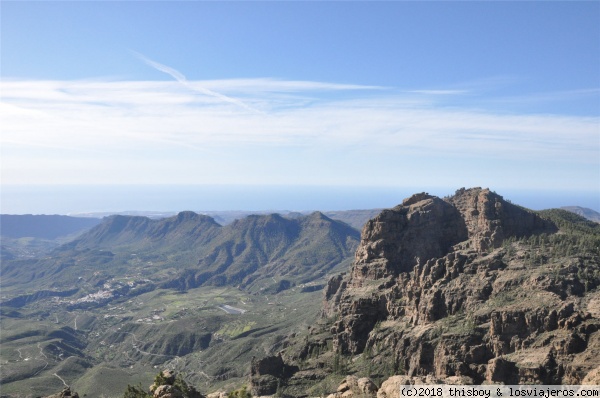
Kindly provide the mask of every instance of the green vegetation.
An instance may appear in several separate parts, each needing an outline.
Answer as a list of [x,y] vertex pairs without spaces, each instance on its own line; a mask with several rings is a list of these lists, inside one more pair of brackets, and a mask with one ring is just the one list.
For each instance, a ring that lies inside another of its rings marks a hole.
[[[33,395],[46,395],[60,389],[64,381],[89,398],[124,394],[124,398],[144,398],[149,396],[142,386],[148,386],[158,369],[172,369],[190,376],[174,381],[181,391],[193,392],[188,384],[231,391],[230,398],[247,398],[247,388],[237,388],[246,381],[250,359],[276,353],[286,347],[301,348],[304,343],[307,351],[295,358],[303,369],[318,369],[330,376],[315,381],[310,394],[325,395],[348,372],[371,377],[380,381],[391,374],[404,374],[410,362],[398,355],[390,355],[385,337],[412,326],[399,322],[378,322],[373,329],[382,339],[371,343],[360,357],[348,357],[334,351],[331,335],[309,333],[308,328],[316,325],[323,292],[306,288],[325,285],[330,274],[350,265],[358,234],[316,212],[293,221],[277,216],[256,216],[222,227],[205,220],[207,231],[191,233],[198,225],[191,220],[174,218],[159,224],[136,217],[128,234],[109,235],[107,243],[90,234],[76,244],[64,246],[45,258],[2,261],[2,301],[21,298],[13,307],[3,306],[0,363],[8,376],[3,376],[2,387],[7,394],[26,389]],[[483,295],[477,311],[517,306],[534,299],[540,307],[555,305],[557,286],[568,286],[568,295],[579,296],[600,286],[600,270],[597,265],[600,254],[600,226],[563,210],[549,210],[538,213],[560,226],[560,233],[505,240],[503,250],[506,267],[524,271],[504,285],[498,279],[497,288],[489,297]],[[434,343],[479,332],[476,317],[463,311],[440,320],[427,332]],[[521,287],[530,280],[543,285],[545,295],[535,296]],[[319,320],[327,332],[335,319]],[[184,224],[183,232],[174,233],[176,221]],[[227,314],[225,305],[241,311]],[[141,239],[141,231],[151,232],[152,236]],[[285,395],[288,385],[282,385],[279,392]],[[128,221],[124,218],[114,221],[119,225]],[[183,237],[188,233],[194,235],[193,240]],[[372,281],[374,290],[380,281]]]
[[123,398],[150,398],[153,396],[152,395],[146,392],[143,388],[140,383],[138,386],[134,386],[128,385],[125,392],[123,396]]
[[251,395],[246,386],[244,386],[239,389],[233,391],[228,394],[228,398],[251,398]]
[[249,321],[243,322],[235,321],[230,323],[223,325],[223,327],[216,332],[217,335],[222,336],[227,336],[231,338],[236,337],[242,334],[251,330],[257,324],[256,321]]
[[[321,292],[307,287],[325,285],[330,273],[349,266],[359,235],[358,231],[317,213],[288,220],[277,215],[252,216],[223,227],[207,217],[187,212],[164,220],[119,216],[110,217],[71,243],[64,245],[45,257],[2,261],[2,348],[0,360],[10,377],[2,379],[3,389],[8,391],[34,377],[62,384],[56,373],[67,376],[66,381],[91,398],[100,394],[121,394],[127,385],[147,384],[156,367],[171,367],[181,371],[193,368],[192,383],[225,386],[243,379],[251,358],[281,349],[283,337],[311,324],[318,313]],[[46,382],[28,392],[40,395],[52,393],[45,385],[54,384]],[[114,382],[105,389],[97,387],[108,374]],[[241,309],[243,313],[226,313],[225,306]],[[80,365],[64,359],[70,357],[83,359]],[[141,376],[132,380],[132,371]]]
[[172,386],[172,389],[181,393],[184,398],[194,398],[200,396],[196,389],[188,385],[181,375],[178,374],[173,378],[166,377],[162,371],[155,376],[153,385],[151,387],[149,393],[144,389],[140,382],[137,386],[127,385],[123,398],[151,398],[158,387],[163,386]]
[[[244,380],[252,356],[261,357],[269,350],[276,352],[282,348],[283,336],[305,329],[314,322],[321,300],[321,291],[302,293],[300,289],[290,289],[275,295],[250,294],[237,288],[208,286],[189,290],[185,293],[163,289],[154,290],[131,298],[126,298],[92,309],[67,309],[63,299],[36,301],[19,310],[19,317],[2,317],[2,348],[0,358],[3,368],[11,370],[15,379],[3,379],[3,391],[37,391],[39,395],[60,391],[62,383],[53,373],[57,373],[82,396],[87,393],[87,398],[122,395],[128,384],[133,387],[129,394],[134,394],[137,385],[149,386],[156,371],[155,367],[176,369],[178,373],[189,373],[188,381],[194,385],[228,389]],[[228,314],[217,306],[225,304],[248,311],[242,314]],[[63,360],[71,355],[86,359],[83,364]],[[104,386],[106,379],[111,379],[110,385]],[[36,380],[30,378],[37,373]]]
[[560,209],[551,209],[538,212],[539,215],[550,220],[560,228],[560,233],[548,236],[546,235],[531,237],[530,244],[537,246],[544,250],[547,244],[553,256],[560,256],[587,253],[594,255],[600,255],[600,224],[588,220],[578,215],[568,211]]

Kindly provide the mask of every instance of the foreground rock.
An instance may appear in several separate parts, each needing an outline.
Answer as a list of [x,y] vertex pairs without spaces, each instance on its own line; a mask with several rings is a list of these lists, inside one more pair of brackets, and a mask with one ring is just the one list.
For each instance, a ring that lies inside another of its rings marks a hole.
[[150,386],[149,391],[154,398],[204,398],[204,396],[197,391],[194,387],[188,385],[184,380],[179,377],[172,370],[165,370],[156,376],[154,383]]
[[276,394],[283,384],[285,379],[289,378],[299,368],[286,365],[280,355],[266,357],[261,359],[253,359],[251,364],[250,385],[250,393],[254,396],[266,396]]
[[79,398],[79,396],[77,392],[72,392],[69,386],[66,386],[61,392],[45,397],[46,398]]
[[337,392],[331,394],[326,398],[343,398],[362,397],[360,398],[375,397],[377,394],[378,388],[372,380],[366,377],[360,378],[350,375],[339,385]]

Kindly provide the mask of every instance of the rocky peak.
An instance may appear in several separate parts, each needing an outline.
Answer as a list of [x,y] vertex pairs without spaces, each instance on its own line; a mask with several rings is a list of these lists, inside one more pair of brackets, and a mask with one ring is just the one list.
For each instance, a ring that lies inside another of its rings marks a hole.
[[403,206],[407,207],[424,200],[430,199],[434,199],[436,197],[424,192],[420,193],[417,193],[403,200],[402,205]]
[[459,211],[467,227],[469,240],[464,246],[472,248],[480,252],[499,247],[505,238],[512,237],[521,237],[544,232],[552,233],[557,231],[556,227],[548,221],[543,219],[533,212],[513,204],[503,199],[503,197],[485,188],[476,187],[469,189],[462,188],[456,191],[455,195],[446,200]]
[[403,204],[389,210],[385,210],[377,216],[366,223],[361,235],[361,243],[356,253],[352,276],[353,283],[359,285],[363,279],[379,279],[397,275],[403,272],[409,272],[421,261],[444,256],[451,250],[452,246],[467,239],[467,229],[459,211],[449,203],[425,193],[421,193],[404,200]]
[[374,325],[387,319],[402,317],[412,325],[425,325],[461,311],[488,296],[491,288],[487,282],[460,292],[447,284],[467,271],[477,273],[477,268],[494,269],[505,267],[501,261],[491,258],[477,265],[478,258],[501,246],[504,239],[511,236],[520,237],[539,233],[556,231],[554,224],[541,218],[533,212],[507,202],[499,195],[487,189],[477,188],[467,189],[461,188],[453,196],[444,200],[423,192],[411,196],[392,209],[385,210],[365,224],[350,275],[343,279],[337,278],[328,284],[323,314],[330,317],[337,312],[340,317],[333,327],[334,343],[342,352],[357,353],[361,352]]
[[307,215],[311,218],[320,219],[324,219],[329,220],[329,217],[328,217],[320,211],[315,211]]
[[174,218],[176,223],[179,223],[191,221],[199,223],[203,222],[216,223],[212,217],[196,213],[192,211],[182,211],[177,214]]
[[323,221],[332,222],[333,220],[326,216],[326,215],[319,211],[315,211],[306,216],[307,220],[314,222],[321,222]]
[[453,196],[443,199],[424,193],[415,194],[392,209],[385,210],[365,224],[350,273],[330,279],[325,291],[324,318],[335,319],[332,323],[327,323],[336,353],[368,356],[373,363],[405,372],[407,377],[434,376],[439,378],[464,377],[476,382],[573,384],[597,378],[597,374],[589,372],[600,368],[597,356],[600,340],[600,322],[594,313],[595,303],[599,302],[600,260],[596,246],[584,242],[597,242],[599,234],[570,235],[568,229],[558,234],[557,224],[527,209],[514,205],[494,192],[479,187],[459,190]]
[[272,395],[276,393],[278,387],[282,384],[282,380],[289,377],[299,369],[285,364],[280,354],[277,355],[271,356],[259,359],[252,357],[250,376],[250,388],[253,396],[263,396]]

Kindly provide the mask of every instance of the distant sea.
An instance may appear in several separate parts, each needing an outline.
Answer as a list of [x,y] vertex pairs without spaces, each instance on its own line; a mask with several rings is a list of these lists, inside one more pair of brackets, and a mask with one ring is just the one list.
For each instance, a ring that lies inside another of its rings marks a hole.
[[[227,210],[264,211],[301,211],[318,210],[325,211],[382,208],[389,208],[401,203],[403,199],[416,192],[427,192],[441,197],[452,195],[457,188],[438,188],[417,187],[413,188],[312,186],[261,186],[131,185],[92,186],[88,185],[38,185],[34,186],[16,185],[2,185],[0,193],[0,212],[4,214],[70,214],[98,212],[149,211],[223,211]],[[600,191],[496,190],[498,194],[514,203],[536,210],[565,206],[580,206],[600,211]]]

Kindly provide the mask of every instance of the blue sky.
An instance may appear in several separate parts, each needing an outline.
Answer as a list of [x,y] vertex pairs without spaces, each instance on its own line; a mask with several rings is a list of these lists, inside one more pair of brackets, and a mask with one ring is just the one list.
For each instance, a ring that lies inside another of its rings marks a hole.
[[[371,187],[386,189],[452,190],[464,186],[485,186],[499,191],[586,191],[597,199],[590,206],[600,210],[600,2],[155,2],[135,1],[105,2],[1,2],[2,186],[8,186],[123,185],[191,185],[353,187],[358,195]],[[2,212],[16,211],[19,195],[2,194]],[[315,207],[308,197],[305,208]],[[42,211],[32,203],[30,212]]]

